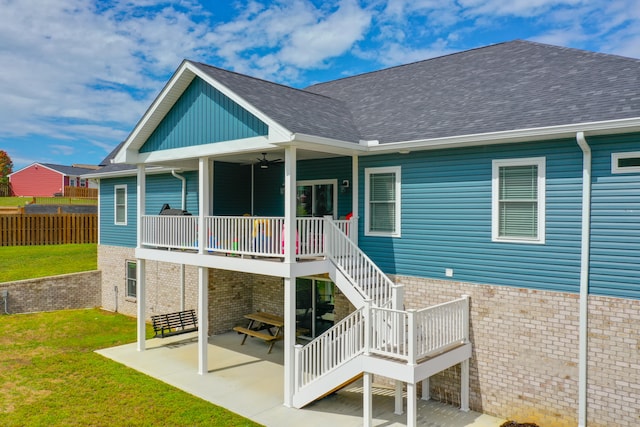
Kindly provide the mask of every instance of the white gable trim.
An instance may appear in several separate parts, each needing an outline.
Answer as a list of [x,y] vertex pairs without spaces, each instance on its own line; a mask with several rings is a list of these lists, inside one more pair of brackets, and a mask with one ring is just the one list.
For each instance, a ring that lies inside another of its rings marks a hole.
[[[114,158],[114,163],[144,163],[144,159],[150,156],[141,156],[138,151],[184,92],[196,76],[215,88],[262,121],[266,123],[269,129],[269,134],[265,139],[270,143],[291,140],[293,136],[291,132],[260,111],[257,107],[246,101],[226,86],[204,73],[188,61],[183,62],[145,113]],[[200,150],[204,146],[198,146]]]

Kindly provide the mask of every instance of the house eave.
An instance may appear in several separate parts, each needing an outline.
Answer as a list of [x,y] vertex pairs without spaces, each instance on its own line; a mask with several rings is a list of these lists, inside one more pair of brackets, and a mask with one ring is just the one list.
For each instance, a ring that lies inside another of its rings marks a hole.
[[460,148],[487,145],[541,141],[566,138],[574,138],[577,132],[583,132],[587,135],[593,136],[598,135],[640,132],[640,117],[594,122],[589,122],[545,127],[521,129],[486,133],[462,135],[447,137],[419,140],[384,143],[376,145],[369,145],[367,149],[368,153],[373,154],[396,152],[430,150],[449,148]]
[[[132,169],[128,169],[116,171],[107,172],[99,173],[99,172],[88,174],[82,175],[83,178],[90,179],[113,178],[133,176],[137,176],[137,169],[136,168]],[[169,173],[176,168],[164,167],[153,166],[149,167],[149,166],[145,168],[145,173],[149,175],[153,174]]]

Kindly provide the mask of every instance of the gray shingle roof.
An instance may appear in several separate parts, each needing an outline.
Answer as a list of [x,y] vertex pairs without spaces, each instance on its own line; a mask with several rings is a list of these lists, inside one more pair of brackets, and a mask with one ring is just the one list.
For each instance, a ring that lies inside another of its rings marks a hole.
[[314,85],[305,90],[345,102],[363,139],[378,140],[382,143],[560,125],[636,117],[640,117],[640,60],[523,41],[512,41],[356,76]]
[[42,165],[68,176],[78,176],[92,172],[95,172],[95,169],[91,169],[79,167],[71,166],[61,165],[46,163],[42,163]]
[[359,133],[352,120],[350,112],[345,103],[339,100],[229,71],[197,62],[190,62],[202,71],[227,87],[282,126],[295,133],[301,133],[348,141],[358,141],[360,137]]

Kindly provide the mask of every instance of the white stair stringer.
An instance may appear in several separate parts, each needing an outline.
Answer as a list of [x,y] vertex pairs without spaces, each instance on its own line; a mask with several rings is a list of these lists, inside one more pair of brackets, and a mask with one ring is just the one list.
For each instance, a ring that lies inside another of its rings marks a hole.
[[293,406],[296,408],[301,408],[318,399],[349,384],[363,374],[363,365],[362,354],[359,354],[308,384],[298,390],[293,397]]
[[365,304],[366,297],[355,287],[350,279],[345,274],[342,270],[341,270],[332,262],[330,265],[329,276],[340,290],[356,309],[362,308]]
[[[329,273],[331,278],[354,306],[358,308],[363,307],[366,300],[371,300],[374,306],[385,307],[392,307],[394,299],[397,295],[397,289],[402,286],[395,285],[365,253],[332,221],[328,220],[325,227],[326,237],[326,248],[327,257],[331,262],[331,269]],[[398,305],[402,305],[400,298],[394,302]]]

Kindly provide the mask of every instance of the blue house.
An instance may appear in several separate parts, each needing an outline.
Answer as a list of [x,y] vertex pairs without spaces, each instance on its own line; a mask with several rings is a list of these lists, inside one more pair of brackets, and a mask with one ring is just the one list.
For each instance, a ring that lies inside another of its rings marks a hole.
[[[640,129],[640,60],[522,41],[513,41],[319,84],[301,90],[195,62],[184,61],[127,138],[111,155],[112,163],[91,177],[99,179],[100,197],[99,267],[103,272],[103,307],[138,316],[138,348],[144,351],[144,322],[153,315],[195,308],[199,321],[199,373],[206,374],[207,338],[243,323],[245,314],[263,310],[283,317],[283,348],[285,360],[284,405],[302,407],[353,378],[364,374],[364,423],[371,424],[371,383],[374,376],[387,378],[407,393],[407,425],[415,425],[415,402],[418,397],[439,399],[499,416],[551,425],[633,425],[640,414]],[[305,336],[306,345],[296,347],[296,334]]]

